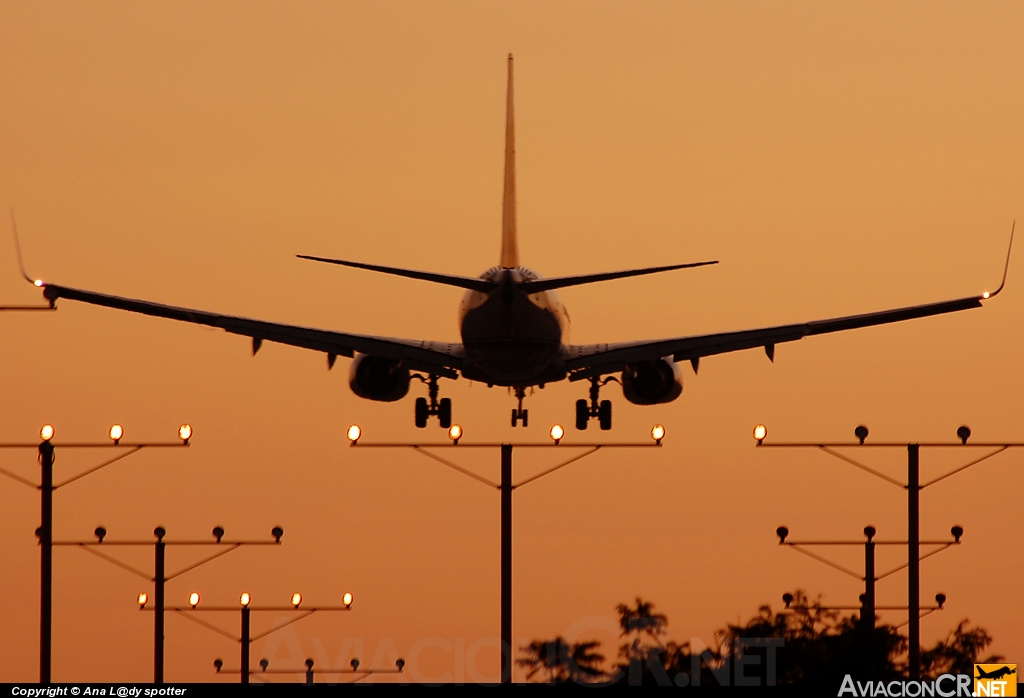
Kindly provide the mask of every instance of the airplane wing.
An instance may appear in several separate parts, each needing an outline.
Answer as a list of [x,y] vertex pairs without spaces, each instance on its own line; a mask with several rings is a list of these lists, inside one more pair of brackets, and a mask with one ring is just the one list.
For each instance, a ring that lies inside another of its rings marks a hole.
[[265,340],[325,352],[328,357],[328,365],[332,367],[336,356],[352,357],[356,352],[403,360],[410,369],[427,372],[454,379],[458,377],[464,354],[462,344],[359,335],[268,322],[177,307],[109,295],[42,282],[34,282],[43,287],[44,296],[52,304],[62,298],[154,316],[220,328],[230,333],[251,337],[254,355]]
[[620,372],[628,364],[670,357],[675,361],[689,360],[696,372],[701,357],[759,347],[763,347],[770,360],[774,361],[775,344],[799,340],[804,337],[897,322],[982,307],[982,302],[999,294],[1005,288],[1015,228],[1015,221],[1011,233],[1002,281],[994,292],[947,301],[899,308],[864,314],[751,330],[634,342],[567,346],[563,355],[570,382]]
[[900,308],[865,314],[759,329],[637,342],[582,345],[568,345],[564,360],[572,381],[619,372],[628,364],[672,356],[674,361],[690,360],[695,368],[702,357],[759,347],[764,347],[769,359],[774,359],[775,344],[799,340],[807,336],[885,324],[959,311],[983,306],[981,301],[996,294],[995,293],[923,305]]

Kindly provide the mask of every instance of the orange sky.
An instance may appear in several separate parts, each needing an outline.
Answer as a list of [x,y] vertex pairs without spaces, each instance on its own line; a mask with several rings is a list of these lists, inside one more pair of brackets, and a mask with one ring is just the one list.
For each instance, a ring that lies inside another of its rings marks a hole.
[[[0,4],[0,204],[15,206],[30,272],[61,284],[265,319],[364,333],[456,340],[457,289],[297,261],[298,252],[474,276],[496,262],[499,249],[506,53],[515,52],[520,254],[543,275],[561,275],[716,258],[720,266],[564,290],[576,343],[703,333],[813,319],[975,294],[997,285],[1010,224],[1024,209],[1024,8],[1018,3],[770,3],[383,3],[4,3]],[[56,493],[55,537],[88,538],[99,523],[115,538],[148,538],[157,524],[174,537],[205,537],[217,523],[232,537],[264,537],[276,523],[287,530],[281,549],[241,551],[168,585],[170,602],[197,588],[210,603],[233,603],[244,589],[259,603],[282,603],[297,589],[311,603],[335,603],[345,589],[357,596],[353,613],[306,620],[265,649],[275,666],[345,665],[355,649],[365,666],[405,656],[411,680],[497,678],[499,495],[411,453],[350,451],[343,430],[357,420],[373,440],[442,439],[441,429],[415,430],[412,401],[375,405],[349,393],[346,360],[327,374],[323,355],[268,343],[253,360],[247,339],[177,323],[62,301],[58,314],[3,315],[1,440],[30,441],[48,420],[63,440],[102,439],[112,421],[124,423],[128,440],[170,438],[183,420],[196,426],[188,452],[143,453]],[[759,350],[706,359],[677,402],[659,407],[630,406],[613,385],[617,440],[643,439],[655,421],[669,429],[661,452],[600,453],[515,494],[515,630],[517,640],[563,635],[606,640],[615,605],[641,594],[668,615],[674,639],[704,638],[799,586],[833,604],[856,604],[859,582],[776,545],[775,527],[784,523],[800,538],[857,538],[868,523],[885,539],[905,536],[904,498],[897,489],[816,453],[755,452],[749,429],[765,421],[774,440],[847,439],[861,422],[879,439],[949,439],[966,422],[979,440],[1022,440],[1024,285],[1017,255],[1006,292],[980,310],[780,345],[773,366]],[[966,617],[996,636],[992,650],[1024,662],[1020,589],[1022,454],[1011,453],[923,492],[922,536],[946,537],[952,524],[965,526],[964,545],[922,563],[922,599],[946,592],[948,609],[921,622],[929,645]],[[78,550],[55,553],[54,679],[143,681],[151,677],[152,617],[135,611],[136,578]],[[37,677],[38,497],[6,478],[1,487],[0,682]],[[528,400],[531,428],[511,430],[506,391],[461,381],[442,385],[469,440],[541,440],[551,422],[570,423],[582,385],[553,384]],[[179,617],[167,622],[167,679],[210,680],[215,656],[237,667],[237,647]],[[34,302],[8,246],[0,296],[4,303]],[[458,453],[459,461],[497,479],[497,453]],[[905,603],[905,576],[879,583],[879,604]],[[5,454],[0,466],[36,478],[34,455]],[[565,455],[548,452],[516,458],[522,477]],[[964,460],[955,454],[924,456],[926,477]],[[58,451],[58,478],[96,461]],[[903,455],[864,457],[902,478]]]

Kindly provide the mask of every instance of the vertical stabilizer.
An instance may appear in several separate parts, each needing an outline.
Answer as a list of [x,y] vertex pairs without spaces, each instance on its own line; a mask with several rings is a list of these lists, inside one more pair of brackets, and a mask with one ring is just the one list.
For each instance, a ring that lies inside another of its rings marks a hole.
[[513,88],[513,56],[509,53],[508,62],[507,105],[505,151],[504,187],[503,198],[502,233],[502,244],[500,262],[500,266],[504,268],[510,268],[519,266],[516,219],[515,170],[515,142]]

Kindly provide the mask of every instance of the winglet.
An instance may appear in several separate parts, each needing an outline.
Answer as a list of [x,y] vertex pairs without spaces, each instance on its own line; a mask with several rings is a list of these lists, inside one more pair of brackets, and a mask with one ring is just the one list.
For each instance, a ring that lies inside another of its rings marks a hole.
[[1001,283],[997,289],[993,292],[986,292],[982,295],[983,299],[988,299],[997,295],[1002,291],[1005,286],[1007,278],[1015,229],[1015,219],[1011,228],[1011,233],[1006,260],[1004,268],[1004,272]]
[[10,210],[11,221],[16,253],[21,274],[27,281],[38,287],[42,287],[44,285],[42,281],[37,279],[32,279],[26,272],[23,260],[13,207]]
[[517,242],[515,175],[515,142],[513,84],[513,56],[509,53],[508,60],[507,106],[506,121],[505,160],[502,226],[502,238],[500,266],[504,268],[513,268],[519,265]]

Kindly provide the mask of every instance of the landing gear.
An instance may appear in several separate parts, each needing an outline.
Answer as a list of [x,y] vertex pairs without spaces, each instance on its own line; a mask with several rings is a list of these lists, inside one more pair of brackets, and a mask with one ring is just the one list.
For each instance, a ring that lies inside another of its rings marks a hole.
[[575,422],[577,430],[584,430],[587,428],[590,417],[590,408],[587,399],[580,399],[576,401],[576,418]]
[[575,425],[578,430],[585,430],[591,418],[596,417],[601,430],[610,430],[612,426],[612,405],[610,400],[599,401],[599,392],[601,387],[611,381],[615,381],[615,377],[610,377],[603,380],[597,377],[591,378],[590,399],[581,399],[576,401]]
[[518,386],[515,389],[518,402],[518,407],[512,410],[511,417],[511,426],[516,427],[519,420],[521,420],[523,428],[528,426],[528,410],[524,409],[522,405],[525,394],[525,389]]
[[421,397],[415,400],[415,427],[420,428],[425,428],[429,417],[436,415],[442,428],[447,429],[451,427],[452,421],[452,405],[450,397],[438,400],[438,375],[431,375],[426,379],[416,374],[416,377],[428,384],[429,399]]

